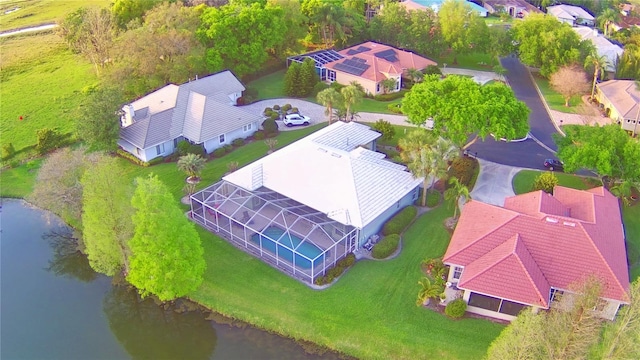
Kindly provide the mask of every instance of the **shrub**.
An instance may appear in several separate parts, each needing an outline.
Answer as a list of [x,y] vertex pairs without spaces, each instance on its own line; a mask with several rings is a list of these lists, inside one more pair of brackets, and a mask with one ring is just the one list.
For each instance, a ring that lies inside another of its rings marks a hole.
[[472,179],[474,175],[477,164],[477,160],[466,156],[464,157],[460,157],[453,160],[448,174],[450,176],[456,177],[465,186],[469,187]]
[[220,147],[222,148],[215,149],[212,154],[214,157],[219,158],[225,155],[226,153],[226,149],[224,147]]
[[244,139],[240,138],[239,138],[232,140],[232,145],[235,147],[240,147],[244,145],[245,143]]
[[428,207],[432,208],[437,206],[440,202],[441,197],[441,193],[439,191],[435,190],[429,190],[427,193],[427,207]]
[[146,167],[150,166],[149,165],[149,163],[143,161],[132,154],[122,149],[117,149],[116,153],[121,157],[122,157],[134,163],[135,164]]
[[282,113],[286,113],[293,107],[290,104],[286,104],[282,106],[281,111]]
[[378,259],[383,259],[388,257],[394,253],[397,250],[400,238],[400,235],[396,234],[386,236],[381,240],[375,244],[372,250],[372,257]]
[[432,74],[442,75],[442,73],[439,67],[435,65],[428,65],[423,71],[424,74],[427,75],[434,75]]
[[266,107],[264,111],[263,110],[263,115],[265,116],[269,116],[273,111],[274,110],[270,107]]
[[229,153],[233,151],[234,150],[233,146],[229,144],[226,144],[222,147],[224,148],[226,153]]
[[264,128],[265,135],[276,133],[278,132],[278,126],[274,119],[266,119],[262,124],[263,130]]
[[395,129],[389,122],[382,119],[380,119],[374,124],[373,129],[382,134],[381,139],[387,141],[392,139],[395,135]]
[[299,113],[299,109],[297,107],[293,107],[292,109],[291,107],[290,113],[295,114],[295,113]]
[[8,160],[12,158],[15,154],[16,152],[14,147],[12,143],[10,141],[9,143],[3,144],[1,151],[1,156],[3,160]]
[[163,157],[158,157],[149,161],[146,166],[151,166],[159,164],[164,162],[165,160],[165,158]]
[[179,155],[182,156],[186,155],[190,146],[190,144],[188,141],[182,140],[180,141],[179,141],[176,147],[176,150]]
[[279,111],[280,110],[280,106],[276,104],[277,105],[275,105],[271,108],[275,111]]
[[382,235],[400,234],[404,231],[407,226],[411,223],[417,214],[417,208],[413,206],[407,206],[402,210],[395,215],[383,225]]
[[334,82],[330,84],[330,87],[334,89],[339,92],[340,92],[340,90],[345,86],[343,85],[342,85],[337,82]]
[[265,134],[263,130],[257,130],[253,135],[254,139],[257,140],[261,140],[265,138]]
[[558,185],[558,178],[553,172],[549,171],[548,172],[544,172],[537,176],[534,181],[533,186],[533,191],[541,190],[549,194],[553,194],[553,190],[556,185]]
[[280,119],[280,114],[276,112],[272,112],[269,118],[274,121]]
[[38,154],[42,155],[47,153],[57,148],[61,145],[62,141],[62,136],[56,129],[44,128],[36,131],[37,139],[35,150],[39,153]]
[[458,298],[448,303],[445,308],[445,314],[452,318],[459,318],[463,317],[466,311],[467,305],[463,299],[462,298]]
[[399,90],[401,91],[384,94],[381,94],[374,96],[374,99],[378,101],[390,101],[395,100],[401,98],[405,95],[406,91],[407,90]]
[[335,266],[329,269],[324,276],[317,277],[313,282],[317,285],[325,285],[331,283],[345,271],[355,263],[356,259],[354,254],[350,253],[345,257],[339,260],[335,265]]
[[401,104],[389,104],[387,107],[388,110],[393,113],[398,114],[403,114],[401,107]]

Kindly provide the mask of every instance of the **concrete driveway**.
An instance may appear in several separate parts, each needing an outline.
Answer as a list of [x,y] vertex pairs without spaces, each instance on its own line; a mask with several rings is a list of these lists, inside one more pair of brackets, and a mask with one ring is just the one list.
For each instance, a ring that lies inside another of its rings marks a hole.
[[513,191],[512,182],[513,178],[522,168],[503,165],[480,159],[478,159],[480,164],[480,171],[478,178],[474,187],[470,194],[472,199],[494,205],[503,206],[505,198],[516,195]]

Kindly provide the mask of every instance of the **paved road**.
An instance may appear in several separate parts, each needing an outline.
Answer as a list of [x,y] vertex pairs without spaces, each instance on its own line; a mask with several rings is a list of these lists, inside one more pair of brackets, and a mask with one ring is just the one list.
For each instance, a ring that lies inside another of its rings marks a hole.
[[531,110],[529,117],[529,122],[532,135],[550,149],[557,151],[557,147],[551,136],[557,132],[549,115],[536,89],[527,69],[520,62],[517,58],[508,57],[501,59],[502,66],[508,71],[506,77],[516,96],[519,100],[524,101]]

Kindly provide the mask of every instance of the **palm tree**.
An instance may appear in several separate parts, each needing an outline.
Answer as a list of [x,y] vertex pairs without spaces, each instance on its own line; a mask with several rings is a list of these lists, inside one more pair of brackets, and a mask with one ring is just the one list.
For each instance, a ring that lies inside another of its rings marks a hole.
[[333,88],[328,88],[321,91],[317,95],[317,99],[319,103],[326,107],[325,113],[328,117],[329,121],[329,124],[331,124],[333,115],[333,108],[340,104],[342,101],[342,95]]
[[362,100],[364,94],[357,86],[353,85],[349,85],[341,89],[341,94],[343,99],[346,112],[346,117],[347,121],[354,116],[351,110],[352,106]]
[[416,69],[417,68],[411,68],[407,69],[407,74],[410,79],[415,83],[419,83],[420,82],[424,79],[424,75],[421,71]]
[[206,161],[200,155],[189,153],[180,157],[177,163],[178,169],[184,172],[188,175],[188,181],[192,181],[196,180],[203,169],[205,165]]
[[457,220],[457,211],[459,203],[460,198],[462,197],[465,199],[465,203],[471,198],[467,186],[461,183],[458,178],[453,177],[449,180],[449,184],[452,185],[450,188],[445,191],[445,200],[454,200],[454,214],[453,218]]
[[619,20],[619,13],[611,8],[605,8],[598,17],[597,20],[600,26],[603,28],[605,37],[608,36],[610,26]]
[[594,49],[591,54],[586,57],[585,62],[585,68],[589,66],[594,66],[594,71],[592,87],[591,96],[592,100],[595,96],[595,89],[597,81],[599,75],[605,72],[610,63],[608,59],[605,55],[599,55]]
[[630,199],[634,185],[630,180],[626,180],[616,184],[610,188],[612,194],[620,199],[625,206],[630,206]]
[[506,68],[500,65],[495,65],[492,70],[493,70],[493,72],[497,74],[502,81],[505,81],[505,76],[507,72]]
[[430,299],[438,297],[444,290],[443,286],[438,284],[434,281],[427,277],[424,277],[417,283],[422,286],[418,293],[416,304],[417,306],[428,305]]
[[432,182],[430,187],[432,187],[437,178],[440,178],[446,175],[450,160],[454,158],[458,154],[458,150],[452,141],[439,137],[430,147],[433,163],[429,174],[432,178]]
[[384,94],[385,94],[396,88],[397,80],[394,78],[388,78],[381,81],[381,85],[383,88],[383,90]]
[[402,160],[407,166],[415,178],[423,177],[423,189],[421,203],[422,206],[426,206],[428,179],[430,173],[434,162],[433,158],[433,154],[430,148],[435,141],[435,137],[425,129],[417,129],[408,133],[405,138],[400,139],[399,146],[401,150],[400,155]]

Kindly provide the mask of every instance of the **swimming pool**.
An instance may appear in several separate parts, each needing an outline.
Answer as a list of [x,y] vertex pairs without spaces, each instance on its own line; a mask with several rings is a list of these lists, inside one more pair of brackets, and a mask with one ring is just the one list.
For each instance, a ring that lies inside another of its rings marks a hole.
[[293,263],[294,250],[297,246],[295,257],[295,262],[296,266],[306,269],[311,268],[312,262],[301,255],[301,254],[313,260],[313,266],[319,266],[322,262],[323,256],[319,256],[324,252],[316,246],[293,235],[286,234],[284,230],[275,226],[271,226],[262,231],[264,236],[257,234],[252,235],[251,241],[259,246],[262,242],[262,248],[276,255],[276,246],[278,257],[289,262]]

